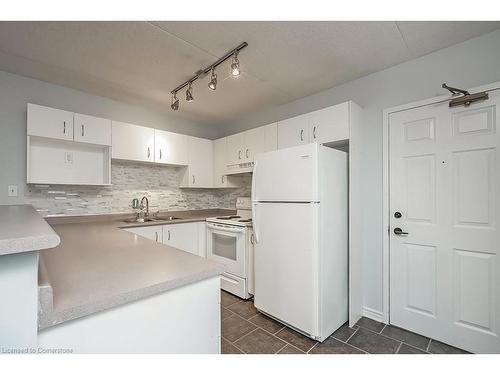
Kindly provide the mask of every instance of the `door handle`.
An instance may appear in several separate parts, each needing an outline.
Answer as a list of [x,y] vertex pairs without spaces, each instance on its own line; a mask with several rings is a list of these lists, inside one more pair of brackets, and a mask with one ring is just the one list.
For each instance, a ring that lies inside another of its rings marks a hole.
[[304,130],[302,129],[301,128],[300,136],[300,140],[303,141],[304,139],[303,138],[303,134]]
[[221,181],[223,185],[224,184],[225,176],[226,175],[222,175],[221,177]]
[[249,149],[246,149],[246,154],[245,152],[246,158],[250,157],[248,156],[249,152]]
[[398,228],[394,228],[394,234],[399,235],[406,235],[410,234],[408,232],[404,232],[401,228],[397,227]]
[[147,150],[147,157],[149,160],[150,156],[150,147],[148,147]]
[[251,234],[250,241],[253,246],[254,243],[254,234]]
[[239,150],[238,153],[238,159],[241,160],[241,150]]
[[66,123],[64,120],[63,125],[63,134],[66,134]]
[[158,232],[155,232],[155,241],[158,242]]
[[170,241],[171,237],[170,230],[168,230],[168,241]]
[[162,151],[160,148],[159,153],[159,157],[161,160],[162,156]]
[[192,179],[192,183],[195,184],[195,177],[193,174]]
[[313,129],[313,138],[316,139],[316,126],[314,126]]

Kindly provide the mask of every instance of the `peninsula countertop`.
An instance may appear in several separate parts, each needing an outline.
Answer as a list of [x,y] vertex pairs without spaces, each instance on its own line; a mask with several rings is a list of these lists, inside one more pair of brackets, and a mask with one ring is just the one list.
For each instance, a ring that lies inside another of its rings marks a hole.
[[[109,215],[107,221],[105,216],[93,220],[84,217],[77,220],[69,218],[61,218],[49,219],[55,231],[61,238],[61,242],[55,251],[40,252],[39,283],[39,330],[70,320],[85,316],[212,277],[222,273],[224,269],[223,265],[131,233],[121,229],[139,225],[124,223],[123,218],[118,219],[116,215]],[[163,222],[159,221],[139,224],[142,226],[172,224],[183,222],[203,221],[208,217],[228,212],[220,210],[200,210],[189,212],[174,212],[181,220]]]
[[0,205],[0,256],[5,255],[54,248],[59,244],[59,237],[38,212],[30,205]]

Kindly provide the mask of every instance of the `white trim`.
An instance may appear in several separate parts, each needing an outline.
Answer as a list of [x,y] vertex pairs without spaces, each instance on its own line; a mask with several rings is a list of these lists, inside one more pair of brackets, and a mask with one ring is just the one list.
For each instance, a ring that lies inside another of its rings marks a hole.
[[363,316],[379,322],[386,323],[385,321],[385,317],[383,312],[379,311],[363,306],[362,309],[362,314]]
[[[383,109],[383,201],[383,310],[381,313],[383,323],[390,324],[390,235],[389,230],[390,204],[389,163],[390,159],[389,150],[389,115],[393,113],[439,103],[445,102],[450,100],[450,95],[443,95],[389,108]],[[472,88],[467,90],[474,92],[500,90],[500,81]],[[363,307],[363,315],[375,320],[377,320],[373,317],[364,314],[374,314],[380,313],[374,310]]]

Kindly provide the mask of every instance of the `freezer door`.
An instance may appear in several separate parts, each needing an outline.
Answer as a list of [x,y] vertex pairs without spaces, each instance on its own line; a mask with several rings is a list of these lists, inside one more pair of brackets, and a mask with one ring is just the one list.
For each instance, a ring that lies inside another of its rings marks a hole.
[[319,204],[293,203],[259,203],[255,205],[258,228],[253,227],[258,233],[259,240],[255,245],[255,294],[254,298],[255,306],[260,310],[312,336],[318,336],[318,256],[317,227]]
[[252,201],[272,201],[305,202],[319,201],[318,196],[318,144],[310,144],[264,153],[256,155],[252,183]]

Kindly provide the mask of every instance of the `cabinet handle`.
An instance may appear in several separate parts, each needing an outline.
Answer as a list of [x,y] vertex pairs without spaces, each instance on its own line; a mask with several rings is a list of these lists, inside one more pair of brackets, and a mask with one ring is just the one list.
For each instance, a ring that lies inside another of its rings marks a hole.
[[302,129],[301,128],[300,136],[300,140],[303,141],[303,134],[304,130]]
[[155,232],[155,241],[158,242],[158,232]]
[[81,134],[83,138],[84,136],[84,125],[82,125],[81,128]]
[[224,185],[225,175],[222,175],[221,177],[221,181]]
[[147,157],[149,160],[150,156],[150,147],[148,147],[147,150]]
[[195,177],[193,174],[192,179],[192,183],[195,184]]
[[313,129],[313,138],[316,139],[316,126],[314,126]]
[[160,160],[162,157],[162,151],[160,148],[159,153]]
[[254,235],[252,232],[250,239],[251,244],[253,245],[254,243]]
[[171,237],[170,230],[168,230],[168,241],[170,241]]
[[241,150],[239,150],[238,153],[238,159],[241,160]]
[[63,134],[66,134],[66,123],[64,120],[63,125]]
[[250,157],[248,156],[249,150],[247,147],[246,151],[245,156],[246,154],[246,158]]

